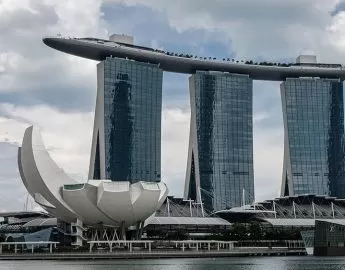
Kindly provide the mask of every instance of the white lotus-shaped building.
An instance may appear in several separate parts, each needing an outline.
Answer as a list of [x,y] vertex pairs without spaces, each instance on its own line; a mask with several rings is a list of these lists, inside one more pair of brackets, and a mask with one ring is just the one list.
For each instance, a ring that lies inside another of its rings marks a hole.
[[74,222],[78,220],[82,221],[84,225],[95,225],[100,224],[118,227],[126,227],[137,224],[144,221],[156,211],[162,204],[167,196],[168,190],[165,184],[161,182],[156,183],[139,181],[131,185],[129,181],[89,180],[85,183],[78,182],[70,177],[60,168],[56,164],[51,158],[44,145],[38,127],[30,126],[25,132],[22,145],[19,149],[18,158],[19,169],[22,180],[28,191],[37,203],[41,206],[48,212],[60,219],[66,222]]

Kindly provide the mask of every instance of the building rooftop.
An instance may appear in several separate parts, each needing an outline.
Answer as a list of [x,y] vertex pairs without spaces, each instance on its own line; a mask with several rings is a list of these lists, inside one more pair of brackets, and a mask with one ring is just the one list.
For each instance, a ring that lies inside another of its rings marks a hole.
[[315,225],[315,221],[318,220],[324,221],[337,224],[340,225],[345,225],[345,219],[291,219],[287,218],[283,219],[284,218],[272,219],[268,218],[266,219],[262,219],[262,221],[264,221],[275,227],[314,227]]
[[49,217],[50,215],[44,212],[36,211],[17,211],[15,212],[4,212],[0,213],[0,217],[7,218],[11,217],[16,218],[24,218],[33,217],[31,218],[38,217]]
[[114,39],[112,35],[112,40],[99,39],[90,37],[84,38],[74,38],[56,37],[44,38],[43,41],[46,45],[60,51],[81,57],[99,61],[103,61],[108,57],[113,57],[124,58],[142,62],[157,64],[165,71],[190,74],[194,73],[198,70],[203,71],[216,71],[240,74],[247,74],[254,79],[261,80],[282,81],[289,77],[307,77],[335,79],[345,80],[345,68],[338,64],[328,64],[316,63],[316,56],[300,56],[295,63],[281,63],[245,61],[240,61],[228,58],[223,58],[219,60],[213,57],[201,57],[190,54],[170,52],[137,45],[133,45],[133,40],[127,36],[120,36]]
[[307,195],[289,196],[283,197],[256,203],[250,206],[244,206],[236,208],[228,209],[216,212],[215,215],[225,219],[231,222],[237,221],[241,222],[251,220],[264,220],[274,225],[277,222],[282,222],[294,224],[300,220],[305,220],[306,223],[313,222],[317,219],[328,220],[326,219],[337,220],[345,220],[345,204],[344,200],[338,199],[333,197],[318,195]]
[[185,225],[206,226],[230,226],[231,224],[227,221],[223,219],[216,217],[159,217],[155,216],[147,220],[146,226],[147,225]]

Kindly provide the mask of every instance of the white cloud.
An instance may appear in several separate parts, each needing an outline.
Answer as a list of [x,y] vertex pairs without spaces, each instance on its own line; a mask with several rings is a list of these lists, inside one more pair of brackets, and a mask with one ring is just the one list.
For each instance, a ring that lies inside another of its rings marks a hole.
[[190,112],[180,109],[164,109],[162,116],[162,180],[167,183],[171,194],[177,196],[182,196],[184,187],[185,173],[187,161],[188,145],[189,134]]
[[339,13],[334,19],[333,24],[330,26],[328,30],[329,34],[327,37],[330,43],[336,48],[337,52],[340,52],[344,57],[345,53],[345,13]]
[[269,130],[269,132],[265,129],[256,127],[254,121],[254,150],[253,148],[254,156],[255,197],[256,201],[262,201],[267,199],[271,199],[275,197],[279,197],[280,195],[281,180],[283,163],[283,130],[279,127]]
[[[0,111],[4,113],[7,117],[0,117],[0,151],[4,156],[0,155],[1,165],[0,181],[3,187],[0,191],[0,198],[17,198],[16,200],[11,200],[11,205],[3,206],[8,210],[21,210],[26,199],[26,192],[24,186],[21,181],[17,167],[17,146],[21,145],[23,135],[26,128],[32,124],[39,126],[41,129],[43,140],[50,154],[56,163],[74,178],[80,181],[85,181],[87,177],[91,145],[91,141],[93,120],[93,113],[86,113],[78,112],[70,113],[62,112],[47,106],[23,107],[18,107],[8,104],[0,104]],[[0,205],[4,202],[0,199]],[[31,202],[31,205],[37,206]],[[11,184],[10,186],[5,184]]]
[[7,116],[6,118],[0,118],[1,129],[5,131],[0,132],[0,141],[7,142],[11,142],[17,145],[21,145],[21,143],[25,128],[32,124],[40,127],[45,144],[51,155],[59,166],[63,167],[68,173],[76,174],[80,174],[86,177],[87,173],[91,144],[93,117],[93,113],[87,113],[77,112],[71,113],[61,112],[48,106],[24,107],[17,107],[7,104],[0,104],[0,110],[4,112]]

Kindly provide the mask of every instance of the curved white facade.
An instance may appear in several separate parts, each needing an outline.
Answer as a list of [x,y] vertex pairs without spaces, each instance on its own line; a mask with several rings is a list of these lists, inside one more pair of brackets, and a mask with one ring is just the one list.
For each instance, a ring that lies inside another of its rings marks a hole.
[[38,128],[31,126],[25,132],[22,145],[20,149],[19,162],[19,170],[23,181],[28,191],[38,204],[58,218],[69,222],[77,218],[75,213],[63,200],[61,192],[61,187],[65,184],[78,183],[72,179],[60,168],[54,162],[45,148]]
[[103,224],[113,226],[123,226],[127,227],[143,221],[154,213],[160,207],[167,195],[168,189],[164,183],[138,182],[134,184],[127,182],[113,182],[109,180],[90,180],[86,183],[80,183],[71,178],[60,168],[54,162],[45,148],[38,128],[31,126],[25,132],[22,145],[18,153],[18,165],[22,180],[28,191],[38,204],[39,204],[50,213],[62,220],[67,222],[71,222],[77,219],[81,220],[84,224],[89,225]]

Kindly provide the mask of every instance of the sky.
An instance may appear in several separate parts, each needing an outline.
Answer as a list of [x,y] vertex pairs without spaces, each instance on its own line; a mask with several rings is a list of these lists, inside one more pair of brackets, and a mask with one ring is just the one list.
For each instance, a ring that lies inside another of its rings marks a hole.
[[[73,37],[91,37],[106,38],[113,33],[133,35],[137,44],[167,50],[205,56],[232,58],[242,60],[294,61],[297,56],[304,53],[316,54],[320,62],[345,63],[345,1],[333,0],[173,0],[0,0],[0,211],[23,210],[27,199],[27,193],[21,181],[17,167],[17,150],[21,143],[25,128],[33,124],[41,128],[43,139],[50,154],[59,166],[78,181],[87,181],[96,93],[96,62],[61,53],[42,44],[42,37],[60,34]],[[279,196],[283,161],[283,124],[279,82],[254,81],[254,169],[256,202]],[[162,180],[167,183],[171,195],[182,196],[183,192],[187,157],[190,111],[187,75],[164,73],[162,127]],[[30,199],[28,209],[39,209]]]

